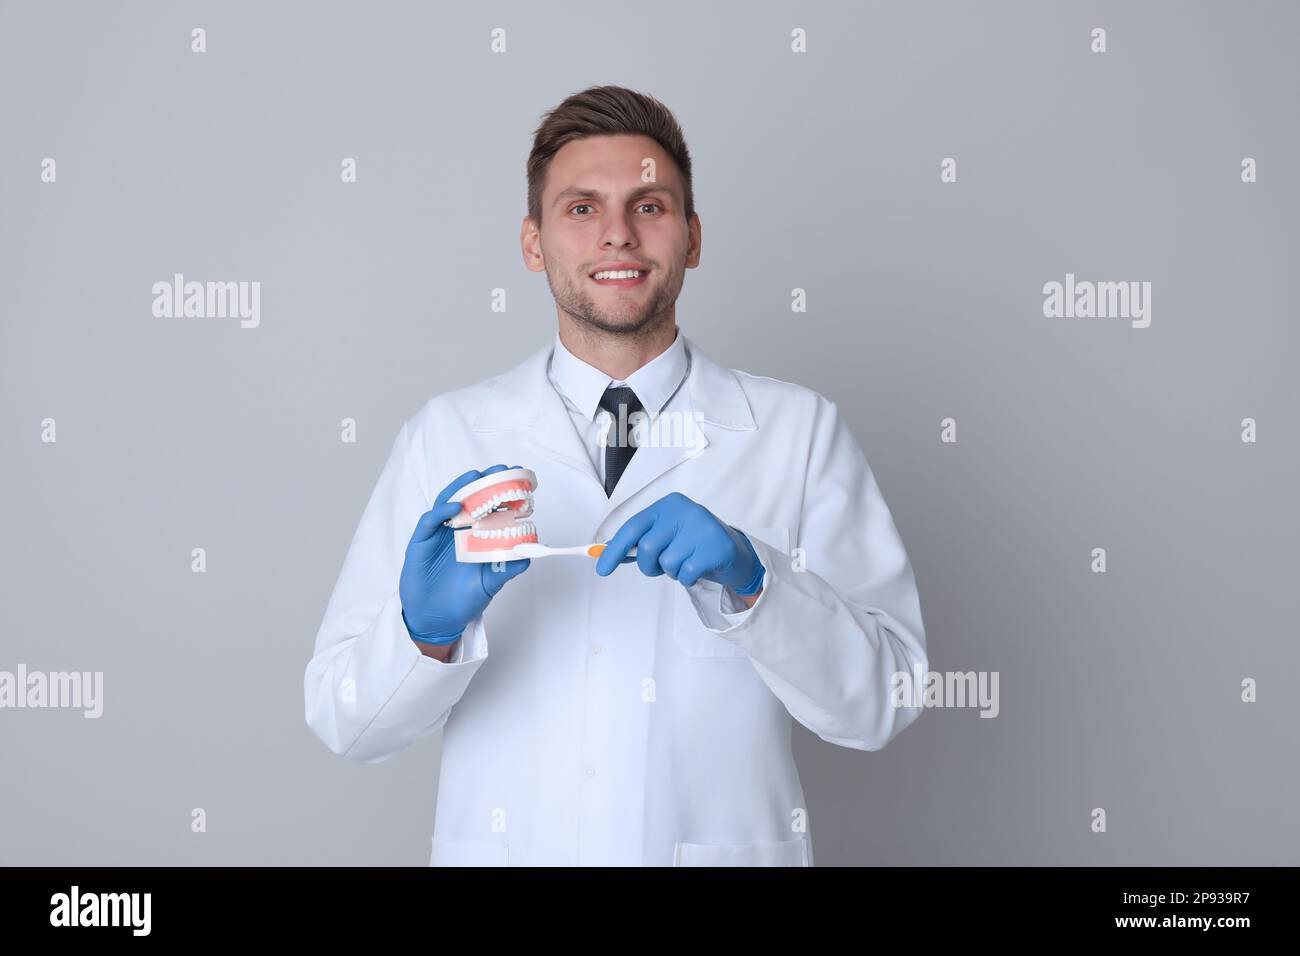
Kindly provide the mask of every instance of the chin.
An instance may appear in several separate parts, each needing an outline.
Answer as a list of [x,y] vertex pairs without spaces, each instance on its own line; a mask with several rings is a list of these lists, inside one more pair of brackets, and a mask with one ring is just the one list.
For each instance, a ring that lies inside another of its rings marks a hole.
[[627,318],[623,319],[600,316],[589,321],[592,326],[604,332],[612,334],[633,334],[642,332],[648,328],[653,327],[658,317],[656,316]]

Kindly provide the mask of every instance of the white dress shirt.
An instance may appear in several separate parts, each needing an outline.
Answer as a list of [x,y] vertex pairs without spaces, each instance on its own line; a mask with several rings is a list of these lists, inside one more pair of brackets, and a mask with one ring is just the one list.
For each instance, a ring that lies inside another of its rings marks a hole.
[[690,365],[690,358],[680,331],[675,329],[675,339],[666,350],[635,371],[626,380],[616,380],[572,354],[562,343],[557,330],[548,370],[549,380],[566,405],[575,428],[587,448],[598,478],[603,486],[605,474],[605,438],[615,419],[608,411],[599,407],[599,403],[608,387],[631,387],[650,418],[658,414],[686,379]]

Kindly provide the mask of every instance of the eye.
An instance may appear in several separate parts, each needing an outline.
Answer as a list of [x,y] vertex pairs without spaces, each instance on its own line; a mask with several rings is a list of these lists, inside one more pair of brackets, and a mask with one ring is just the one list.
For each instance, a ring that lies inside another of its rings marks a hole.
[[[640,209],[648,206],[653,208],[658,211],[662,210],[661,204],[654,202],[639,203],[637,208]],[[572,206],[569,210],[571,214],[582,208],[590,208],[590,204],[583,203]]]

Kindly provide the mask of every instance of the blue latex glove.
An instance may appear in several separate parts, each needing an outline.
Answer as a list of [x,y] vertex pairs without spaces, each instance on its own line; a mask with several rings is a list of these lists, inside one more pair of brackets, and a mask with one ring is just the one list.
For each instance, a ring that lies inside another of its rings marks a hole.
[[433,507],[420,518],[407,548],[399,585],[403,620],[411,637],[420,642],[437,645],[451,644],[461,637],[466,626],[479,615],[508,581],[528,568],[531,560],[525,559],[506,561],[497,572],[491,563],[469,563],[456,561],[453,530],[442,523],[460,513],[461,505],[447,501],[458,489],[479,478],[506,469],[503,463],[482,471],[470,471],[458,477],[439,493]]
[[749,539],[741,532],[720,521],[707,509],[680,493],[671,493],[629,518],[610,540],[596,564],[596,573],[606,577],[625,559],[628,551],[635,545],[637,553],[634,559],[642,572],[650,577],[665,574],[690,588],[701,578],[723,585],[739,595],[754,595],[762,587],[765,571]]

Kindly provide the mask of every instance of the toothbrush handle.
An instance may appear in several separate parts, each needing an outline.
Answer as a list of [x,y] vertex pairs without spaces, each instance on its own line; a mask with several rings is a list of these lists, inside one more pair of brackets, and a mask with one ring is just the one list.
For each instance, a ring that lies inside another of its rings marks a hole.
[[[598,557],[604,552],[605,544],[596,544],[581,550],[593,557]],[[634,558],[638,552],[634,545],[627,553],[627,558]]]

